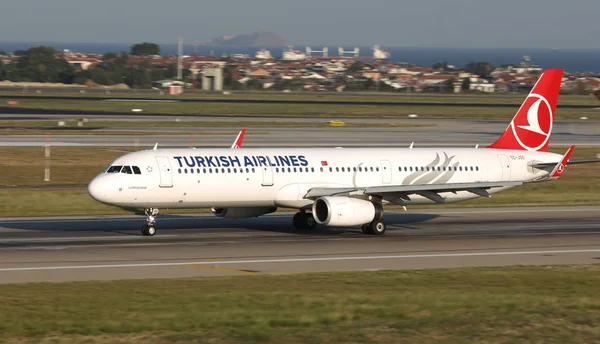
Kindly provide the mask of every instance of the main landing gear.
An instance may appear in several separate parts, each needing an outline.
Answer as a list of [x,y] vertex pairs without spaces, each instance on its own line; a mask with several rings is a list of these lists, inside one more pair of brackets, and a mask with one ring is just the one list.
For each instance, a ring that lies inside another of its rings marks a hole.
[[369,223],[365,224],[361,226],[362,232],[367,235],[383,235],[386,230],[386,226],[383,220],[384,213],[383,206],[380,202],[376,202],[378,203],[374,203],[375,209],[375,216],[373,220]]
[[362,225],[361,228],[363,233],[369,235],[382,235],[384,234],[386,230],[386,226],[384,222],[381,220],[377,220],[379,221],[373,221],[367,224]]
[[155,218],[159,213],[159,209],[155,208],[148,208],[144,210],[147,217],[146,223],[143,227],[142,225],[141,233],[145,236],[151,236],[155,235],[156,231],[155,224],[156,220]]
[[312,214],[313,213],[303,212],[297,212],[293,217],[293,226],[297,229],[313,229],[315,228],[317,223],[316,222]]

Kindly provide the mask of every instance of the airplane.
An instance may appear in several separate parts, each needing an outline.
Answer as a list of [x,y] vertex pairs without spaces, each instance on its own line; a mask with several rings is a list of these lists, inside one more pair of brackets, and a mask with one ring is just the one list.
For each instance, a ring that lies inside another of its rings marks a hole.
[[547,152],[563,74],[563,69],[549,69],[544,71],[508,126],[497,141],[485,148],[415,148],[412,144],[407,148],[256,148],[232,149],[158,149],[156,145],[151,149],[129,153],[116,159],[88,184],[88,194],[98,202],[126,209],[144,209],[147,219],[141,231],[145,237],[156,234],[156,218],[160,209],[209,208],[215,216],[223,218],[250,218],[272,213],[279,208],[298,209],[291,222],[297,230],[314,229],[317,224],[335,227],[361,226],[362,232],[369,235],[383,235],[386,231],[384,205],[393,204],[405,207],[416,204],[443,204],[483,197],[527,183],[554,180],[562,175],[567,164],[597,162],[593,160],[568,162],[575,146],[570,147],[564,155]]

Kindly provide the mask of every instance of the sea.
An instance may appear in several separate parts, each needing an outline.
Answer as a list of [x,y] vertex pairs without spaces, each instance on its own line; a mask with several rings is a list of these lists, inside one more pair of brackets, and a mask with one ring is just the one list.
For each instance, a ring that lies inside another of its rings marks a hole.
[[[515,64],[521,62],[524,56],[528,56],[532,64],[544,68],[562,68],[569,72],[600,72],[600,49],[505,48],[432,48],[410,47],[390,47],[382,46],[381,48],[390,53],[390,62],[402,62],[424,66],[431,66],[436,63],[443,61],[460,68],[472,61],[486,61],[496,65]],[[120,52],[128,52],[132,44],[120,43],[68,43],[46,42],[0,42],[0,51],[11,52],[41,45],[51,46],[60,51],[67,49],[73,52],[91,53]],[[184,55],[190,55],[194,53],[203,56],[218,56],[238,54],[246,54],[253,56],[259,50],[263,48],[269,50],[274,58],[281,58],[284,50],[282,47],[241,47],[219,46],[196,46],[184,44]],[[161,54],[177,54],[177,44],[161,44]],[[359,47],[361,56],[372,56],[372,47]],[[330,56],[337,56],[338,46],[329,46]],[[312,46],[312,50],[321,50],[323,46]],[[305,46],[295,48],[304,52]],[[355,47],[342,47],[346,50],[351,50]]]

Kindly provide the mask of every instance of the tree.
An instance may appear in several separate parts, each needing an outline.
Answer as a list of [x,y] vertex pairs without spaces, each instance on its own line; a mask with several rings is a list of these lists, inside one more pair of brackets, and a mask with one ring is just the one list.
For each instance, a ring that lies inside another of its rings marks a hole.
[[445,85],[446,91],[451,93],[454,92],[454,84],[456,81],[457,80],[453,78],[446,80]]
[[69,84],[73,82],[75,75],[75,70],[70,64],[63,59],[57,58],[55,49],[51,47],[40,46],[28,49],[17,61],[17,69],[22,79],[37,82],[56,82]]
[[471,62],[465,66],[465,71],[479,76],[482,78],[487,79],[489,78],[491,73],[494,69],[493,65],[492,65],[488,62],[475,62],[473,61]]
[[260,80],[256,79],[251,79],[246,82],[246,86],[248,89],[259,90],[263,88],[263,84]]
[[462,91],[464,92],[470,90],[470,78],[466,77],[468,78],[464,78],[462,84]]
[[160,47],[158,44],[152,43],[144,42],[142,43],[134,44],[131,48],[131,55],[138,56],[160,55]]
[[349,68],[348,66],[347,72],[351,73],[356,72],[363,71],[364,69],[364,63],[360,61],[355,61]]
[[119,56],[116,53],[112,52],[108,52],[104,54],[102,58],[104,60],[102,61],[107,61],[112,60],[117,58]]
[[436,63],[431,67],[434,69],[440,69],[444,70],[444,71],[448,69],[448,62],[446,61],[441,61]]

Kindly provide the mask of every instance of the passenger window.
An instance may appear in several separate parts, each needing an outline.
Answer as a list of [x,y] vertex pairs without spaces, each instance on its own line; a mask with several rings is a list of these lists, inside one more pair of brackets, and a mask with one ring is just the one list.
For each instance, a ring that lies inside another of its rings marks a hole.
[[131,170],[130,166],[124,166],[122,170],[121,169],[121,173],[129,174],[133,174],[132,170]]
[[140,167],[134,166],[132,166],[132,167],[134,174],[139,174],[137,175],[141,174],[141,172],[139,168]]
[[201,172],[200,168],[197,168],[197,173],[200,174]]
[[188,170],[186,169],[184,169],[184,173],[187,174],[188,172]]
[[105,172],[108,173],[119,173],[121,171],[122,167],[123,166],[112,166]]
[[315,172],[314,167],[311,167],[311,172]]
[[479,171],[479,169],[480,168],[476,167],[476,171]]
[[181,174],[181,169],[178,169],[178,173]]
[[320,170],[320,172],[323,172],[323,167],[321,167]]

